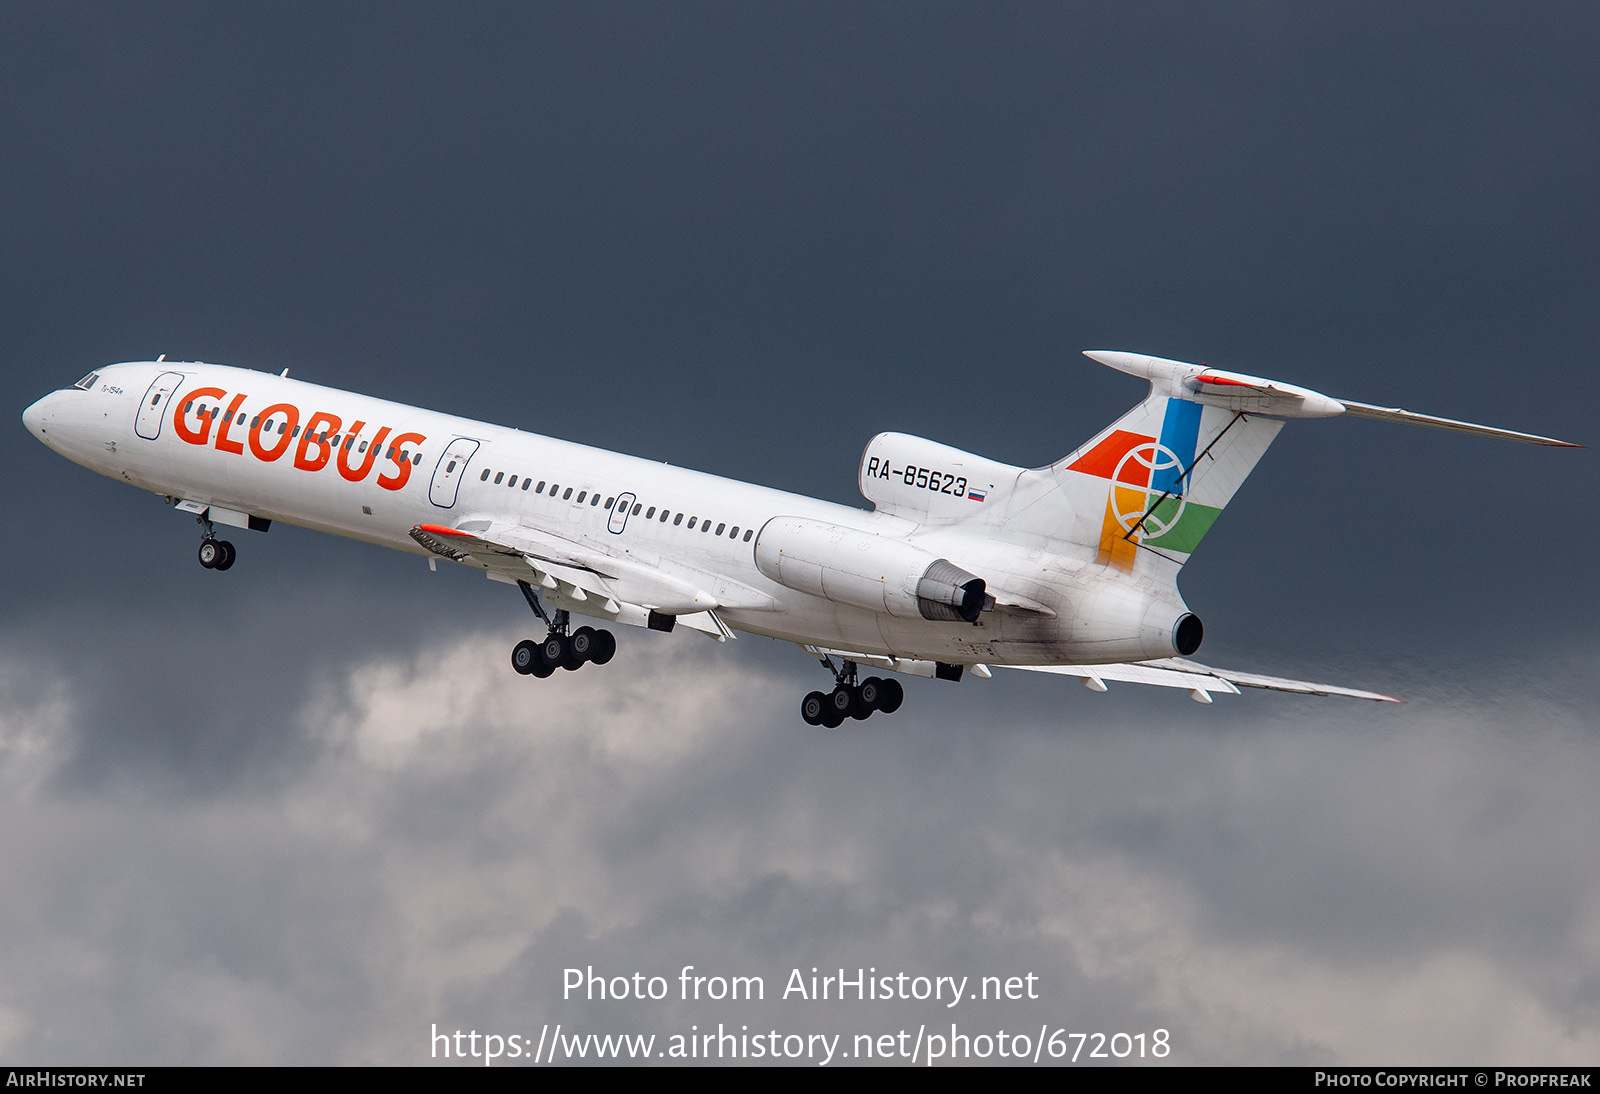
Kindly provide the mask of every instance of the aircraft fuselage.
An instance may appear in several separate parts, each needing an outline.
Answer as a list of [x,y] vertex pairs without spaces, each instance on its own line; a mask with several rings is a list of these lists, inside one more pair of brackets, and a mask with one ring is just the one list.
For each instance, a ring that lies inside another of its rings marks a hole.
[[[254,371],[220,365],[162,362],[116,364],[99,370],[87,387],[58,390],[27,409],[24,422],[47,445],[83,466],[236,523],[279,521],[416,554],[430,553],[411,534],[414,527],[511,526],[545,531],[596,553],[660,572],[709,593],[721,618],[733,629],[811,645],[958,665],[980,663],[1036,665],[1122,661],[1171,655],[1170,624],[1185,611],[1173,588],[1096,566],[1092,550],[1067,542],[1013,543],[993,535],[994,520],[933,526],[499,426]],[[1044,609],[1024,611],[991,604],[974,622],[904,617],[802,592],[771,580],[756,562],[762,529],[780,516],[921,548]],[[606,618],[559,587],[543,593],[550,607]],[[1012,505],[1008,494],[972,504]]]

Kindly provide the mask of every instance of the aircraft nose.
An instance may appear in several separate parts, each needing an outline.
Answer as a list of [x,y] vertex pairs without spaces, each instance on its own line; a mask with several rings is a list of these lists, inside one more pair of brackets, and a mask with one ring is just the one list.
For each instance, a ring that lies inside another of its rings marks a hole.
[[50,406],[54,399],[56,393],[52,393],[35,402],[24,410],[22,417],[24,425],[33,435],[42,440],[46,438],[49,421],[51,417]]

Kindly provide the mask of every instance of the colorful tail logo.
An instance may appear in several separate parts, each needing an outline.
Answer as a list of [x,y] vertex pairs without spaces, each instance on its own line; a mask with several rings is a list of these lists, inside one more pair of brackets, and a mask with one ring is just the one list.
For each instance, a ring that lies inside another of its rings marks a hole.
[[1220,508],[1194,503],[1186,497],[1193,484],[1188,473],[1195,462],[1202,407],[1195,403],[1168,398],[1159,438],[1117,429],[1068,467],[1074,471],[1108,480],[1107,500],[1099,544],[1098,561],[1131,573],[1140,544],[1186,555],[1192,552],[1221,512]]

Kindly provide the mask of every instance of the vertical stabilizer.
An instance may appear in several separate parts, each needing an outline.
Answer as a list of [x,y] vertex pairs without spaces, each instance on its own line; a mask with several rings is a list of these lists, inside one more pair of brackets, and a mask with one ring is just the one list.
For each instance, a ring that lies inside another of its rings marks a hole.
[[1129,574],[1176,575],[1276,436],[1286,418],[1330,418],[1343,414],[1543,445],[1581,447],[1553,438],[1335,398],[1284,382],[1182,362],[1118,351],[1085,351],[1092,360],[1150,381],[1150,392],[1141,403],[1072,454],[1046,467],[1023,472],[1017,478],[1006,526],[1018,533],[1068,541],[1093,549],[1097,562]]
[[[1266,415],[1282,409],[1247,409],[1242,391],[1230,400],[1218,399],[1186,381],[1196,374],[1220,378],[1212,369],[1154,358],[1106,353],[1106,363],[1151,379],[1151,391],[1143,401],[1070,455],[1048,466],[1023,473],[1037,500],[1027,508],[1026,524],[1042,531],[1048,522],[1051,535],[1093,548],[1097,562],[1129,574],[1146,570],[1176,572],[1188,559],[1278,433],[1283,420]],[[1250,395],[1257,405],[1290,395],[1282,388],[1277,395]],[[1300,399],[1299,416],[1310,416]]]

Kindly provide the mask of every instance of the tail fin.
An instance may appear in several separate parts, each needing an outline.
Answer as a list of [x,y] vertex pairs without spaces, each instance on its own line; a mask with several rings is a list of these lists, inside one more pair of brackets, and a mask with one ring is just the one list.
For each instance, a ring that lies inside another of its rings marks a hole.
[[1540,444],[1578,447],[1556,439],[1340,400],[1291,384],[1164,359],[1114,351],[1085,351],[1096,362],[1151,380],[1147,398],[1072,454],[1046,467],[1024,472],[1018,479],[1019,505],[1012,510],[1017,526],[1096,548],[1098,562],[1131,574],[1144,570],[1175,576],[1276,436],[1286,418],[1329,417],[1345,413]]
[[1279,418],[1253,415],[1239,409],[1201,405],[1188,390],[1177,390],[1154,379],[1148,397],[1076,451],[1049,466],[1024,473],[1053,485],[1058,515],[1070,515],[1071,531],[1058,527],[1055,534],[1096,548],[1098,561],[1128,573],[1147,567],[1175,573],[1188,559],[1284,424]]

